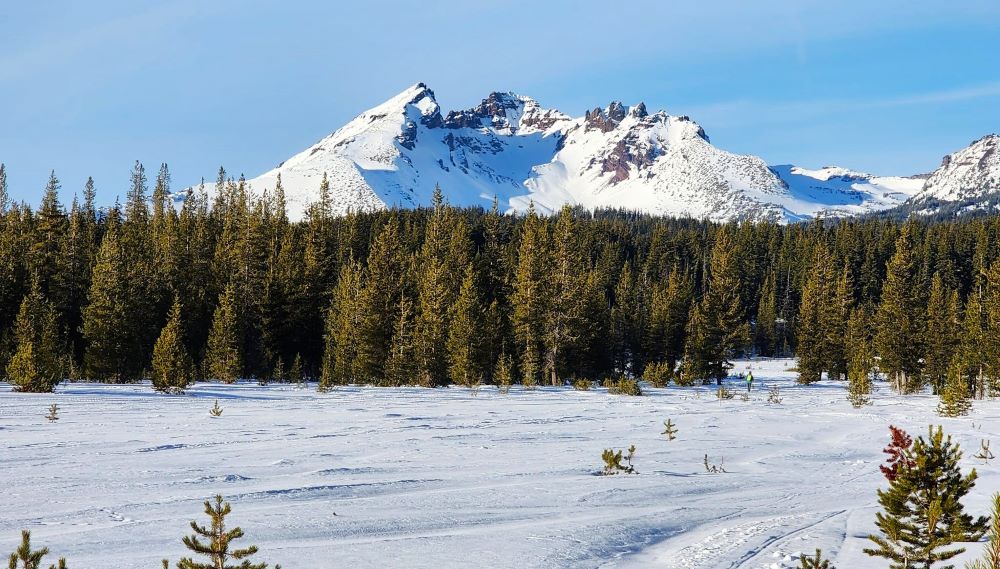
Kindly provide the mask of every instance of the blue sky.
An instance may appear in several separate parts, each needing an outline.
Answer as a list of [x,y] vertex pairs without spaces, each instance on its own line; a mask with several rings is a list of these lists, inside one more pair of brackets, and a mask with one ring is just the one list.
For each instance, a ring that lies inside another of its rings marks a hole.
[[220,164],[234,174],[258,175],[416,81],[428,83],[444,110],[469,107],[494,90],[519,92],[573,115],[616,99],[693,117],[723,149],[760,155],[773,164],[839,165],[882,174],[910,174],[933,170],[943,155],[1000,128],[1000,2],[989,0],[953,2],[911,0],[817,1],[734,0],[599,2],[550,0],[491,2],[366,0],[362,2],[220,0],[45,2],[6,2],[0,22],[0,162],[6,163],[12,197],[37,204],[50,168],[61,178],[66,203],[92,174],[102,204],[124,195],[132,162],[142,160],[150,170],[167,161],[176,187],[212,176]]

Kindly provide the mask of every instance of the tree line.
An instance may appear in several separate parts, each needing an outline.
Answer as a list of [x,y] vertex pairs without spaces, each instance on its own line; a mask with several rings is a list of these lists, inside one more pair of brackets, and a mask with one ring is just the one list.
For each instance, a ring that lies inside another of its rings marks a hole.
[[282,184],[259,194],[221,169],[211,192],[206,185],[176,196],[165,164],[150,182],[142,164],[135,163],[124,202],[97,209],[93,179],[64,206],[56,173],[51,174],[37,209],[8,199],[5,169],[0,164],[0,369],[16,387],[46,391],[62,378],[117,382],[151,379],[160,389],[177,389],[197,379],[317,380],[325,387],[351,383],[394,385],[559,384],[575,378],[654,377],[683,384],[724,378],[733,358],[746,355],[799,357],[800,382],[837,377],[861,386],[879,372],[902,394],[930,386],[937,392],[979,397],[995,394],[1000,386],[1000,263],[996,263],[1000,221],[995,217],[944,220],[846,219],[793,224],[711,222],[565,207],[557,215],[510,215],[493,208],[451,208],[437,191],[431,208],[333,214],[330,185],[325,177],[302,222],[288,220]]

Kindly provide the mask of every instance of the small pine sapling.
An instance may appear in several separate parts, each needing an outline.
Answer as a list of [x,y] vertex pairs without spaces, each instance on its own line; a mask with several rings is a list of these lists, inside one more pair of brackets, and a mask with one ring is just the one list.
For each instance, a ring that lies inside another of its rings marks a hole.
[[628,450],[628,453],[625,458],[627,466],[624,472],[628,474],[637,473],[632,463],[636,449],[635,445],[631,444]]
[[[606,476],[620,473],[631,474],[636,473],[632,462],[636,448],[633,443],[628,450],[628,454],[623,456],[624,451],[618,450],[617,452],[612,449],[605,449],[602,453],[602,459],[604,463],[602,474]],[[627,464],[622,464],[623,457]]]
[[[43,557],[49,553],[49,549],[46,547],[36,551],[31,551],[30,538],[30,531],[26,530],[21,530],[21,536],[22,540],[20,545],[9,557],[8,569],[42,569],[41,561]],[[66,559],[60,558],[57,563],[49,566],[49,569],[66,569]]]
[[814,556],[811,557],[806,555],[801,555],[799,569],[837,569],[827,560],[823,560],[821,549],[817,548]]
[[590,390],[592,386],[592,382],[587,379],[577,379],[572,382],[573,390],[582,391],[586,391]]
[[59,409],[57,404],[53,403],[50,407],[48,413],[45,418],[51,422],[59,420],[59,416],[58,415]]
[[993,501],[989,534],[989,538],[982,558],[966,564],[965,569],[1000,569],[1000,493],[993,494]]
[[664,423],[665,430],[661,434],[667,437],[667,441],[672,441],[676,439],[676,434],[679,432],[676,426],[669,417]]
[[212,417],[221,417],[223,413],[223,409],[219,405],[217,400],[215,400],[214,406],[209,412]]
[[944,417],[957,417],[967,415],[971,407],[970,396],[968,382],[963,369],[957,358],[948,367],[945,384],[939,393],[940,399],[937,409],[938,414]]
[[508,394],[513,381],[513,369],[512,360],[509,355],[502,353],[497,361],[494,373],[494,380],[501,394]]
[[303,374],[301,355],[296,353],[288,375],[290,381],[294,382],[300,388],[304,387],[304,372]]
[[981,441],[981,447],[977,453],[973,457],[982,460],[988,464],[989,460],[995,459],[995,457],[990,450],[990,441],[983,439]]
[[[182,539],[184,545],[195,554],[208,558],[210,563],[199,563],[190,558],[184,558],[177,564],[178,569],[268,569],[267,563],[252,563],[248,558],[257,553],[258,549],[255,545],[240,549],[230,550],[231,543],[245,535],[240,527],[226,529],[225,518],[231,511],[230,504],[217,495],[213,503],[208,501],[204,502],[204,511],[211,521],[211,528],[200,525],[194,520],[189,524],[195,533]],[[226,564],[230,559],[243,562],[237,565]],[[276,564],[275,569],[281,569]],[[209,541],[204,542],[202,538]]]
[[621,461],[623,452],[620,450],[616,452],[613,449],[609,448],[603,450],[601,457],[604,463],[603,474],[605,476],[614,474],[622,469]]
[[912,438],[903,430],[894,426],[890,425],[891,440],[889,445],[884,448],[882,452],[888,455],[885,465],[880,465],[880,470],[889,482],[893,482],[896,478],[897,474],[901,468],[908,468],[913,466],[913,460],[909,455],[909,451],[912,445]]
[[767,400],[769,404],[781,404],[783,400],[782,396],[780,395],[780,391],[777,385],[773,385],[769,387]]

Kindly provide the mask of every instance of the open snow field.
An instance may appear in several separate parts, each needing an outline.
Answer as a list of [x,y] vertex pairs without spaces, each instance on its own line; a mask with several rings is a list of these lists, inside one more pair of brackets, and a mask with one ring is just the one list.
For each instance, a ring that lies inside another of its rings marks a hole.
[[[183,396],[157,395],[148,386],[62,385],[54,395],[15,394],[0,385],[0,555],[15,549],[20,528],[32,529],[33,542],[67,558],[72,569],[150,569],[166,556],[175,562],[185,551],[180,541],[192,519],[202,520],[202,502],[218,492],[233,503],[232,519],[262,551],[258,559],[281,563],[286,569],[351,567],[440,568],[656,567],[664,569],[794,567],[799,553],[822,547],[840,569],[887,566],[862,554],[877,508],[875,491],[886,484],[878,469],[891,422],[919,436],[929,423],[940,424],[963,445],[965,469],[976,466],[981,478],[965,506],[974,514],[986,514],[989,494],[1000,489],[999,459],[985,465],[972,457],[984,437],[1000,452],[1000,401],[977,402],[970,416],[955,420],[935,416],[935,396],[896,397],[881,383],[872,406],[856,411],[845,401],[843,384],[794,385],[791,360],[753,362],[757,385],[750,401],[716,401],[712,387],[647,389],[648,396],[636,398],[564,389],[513,390],[505,397],[489,386],[476,395],[465,389],[339,388],[328,394],[289,386],[199,385]],[[604,447],[625,448],[635,443],[637,475],[597,476]],[[668,443],[660,433],[668,416],[679,426],[678,439]],[[707,474],[702,465],[705,452],[714,464],[723,461],[728,474]],[[766,404],[769,385],[780,385],[783,404]],[[61,419],[52,424],[43,417],[51,403],[59,403]],[[212,419],[207,412],[217,398],[225,413]]]

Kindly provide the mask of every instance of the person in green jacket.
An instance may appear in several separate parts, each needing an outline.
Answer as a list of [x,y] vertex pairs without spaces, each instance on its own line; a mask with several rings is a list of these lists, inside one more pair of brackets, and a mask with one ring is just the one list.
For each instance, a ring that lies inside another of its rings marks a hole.
[[753,381],[753,376],[752,371],[748,370],[746,377],[746,380],[748,394],[751,390]]

